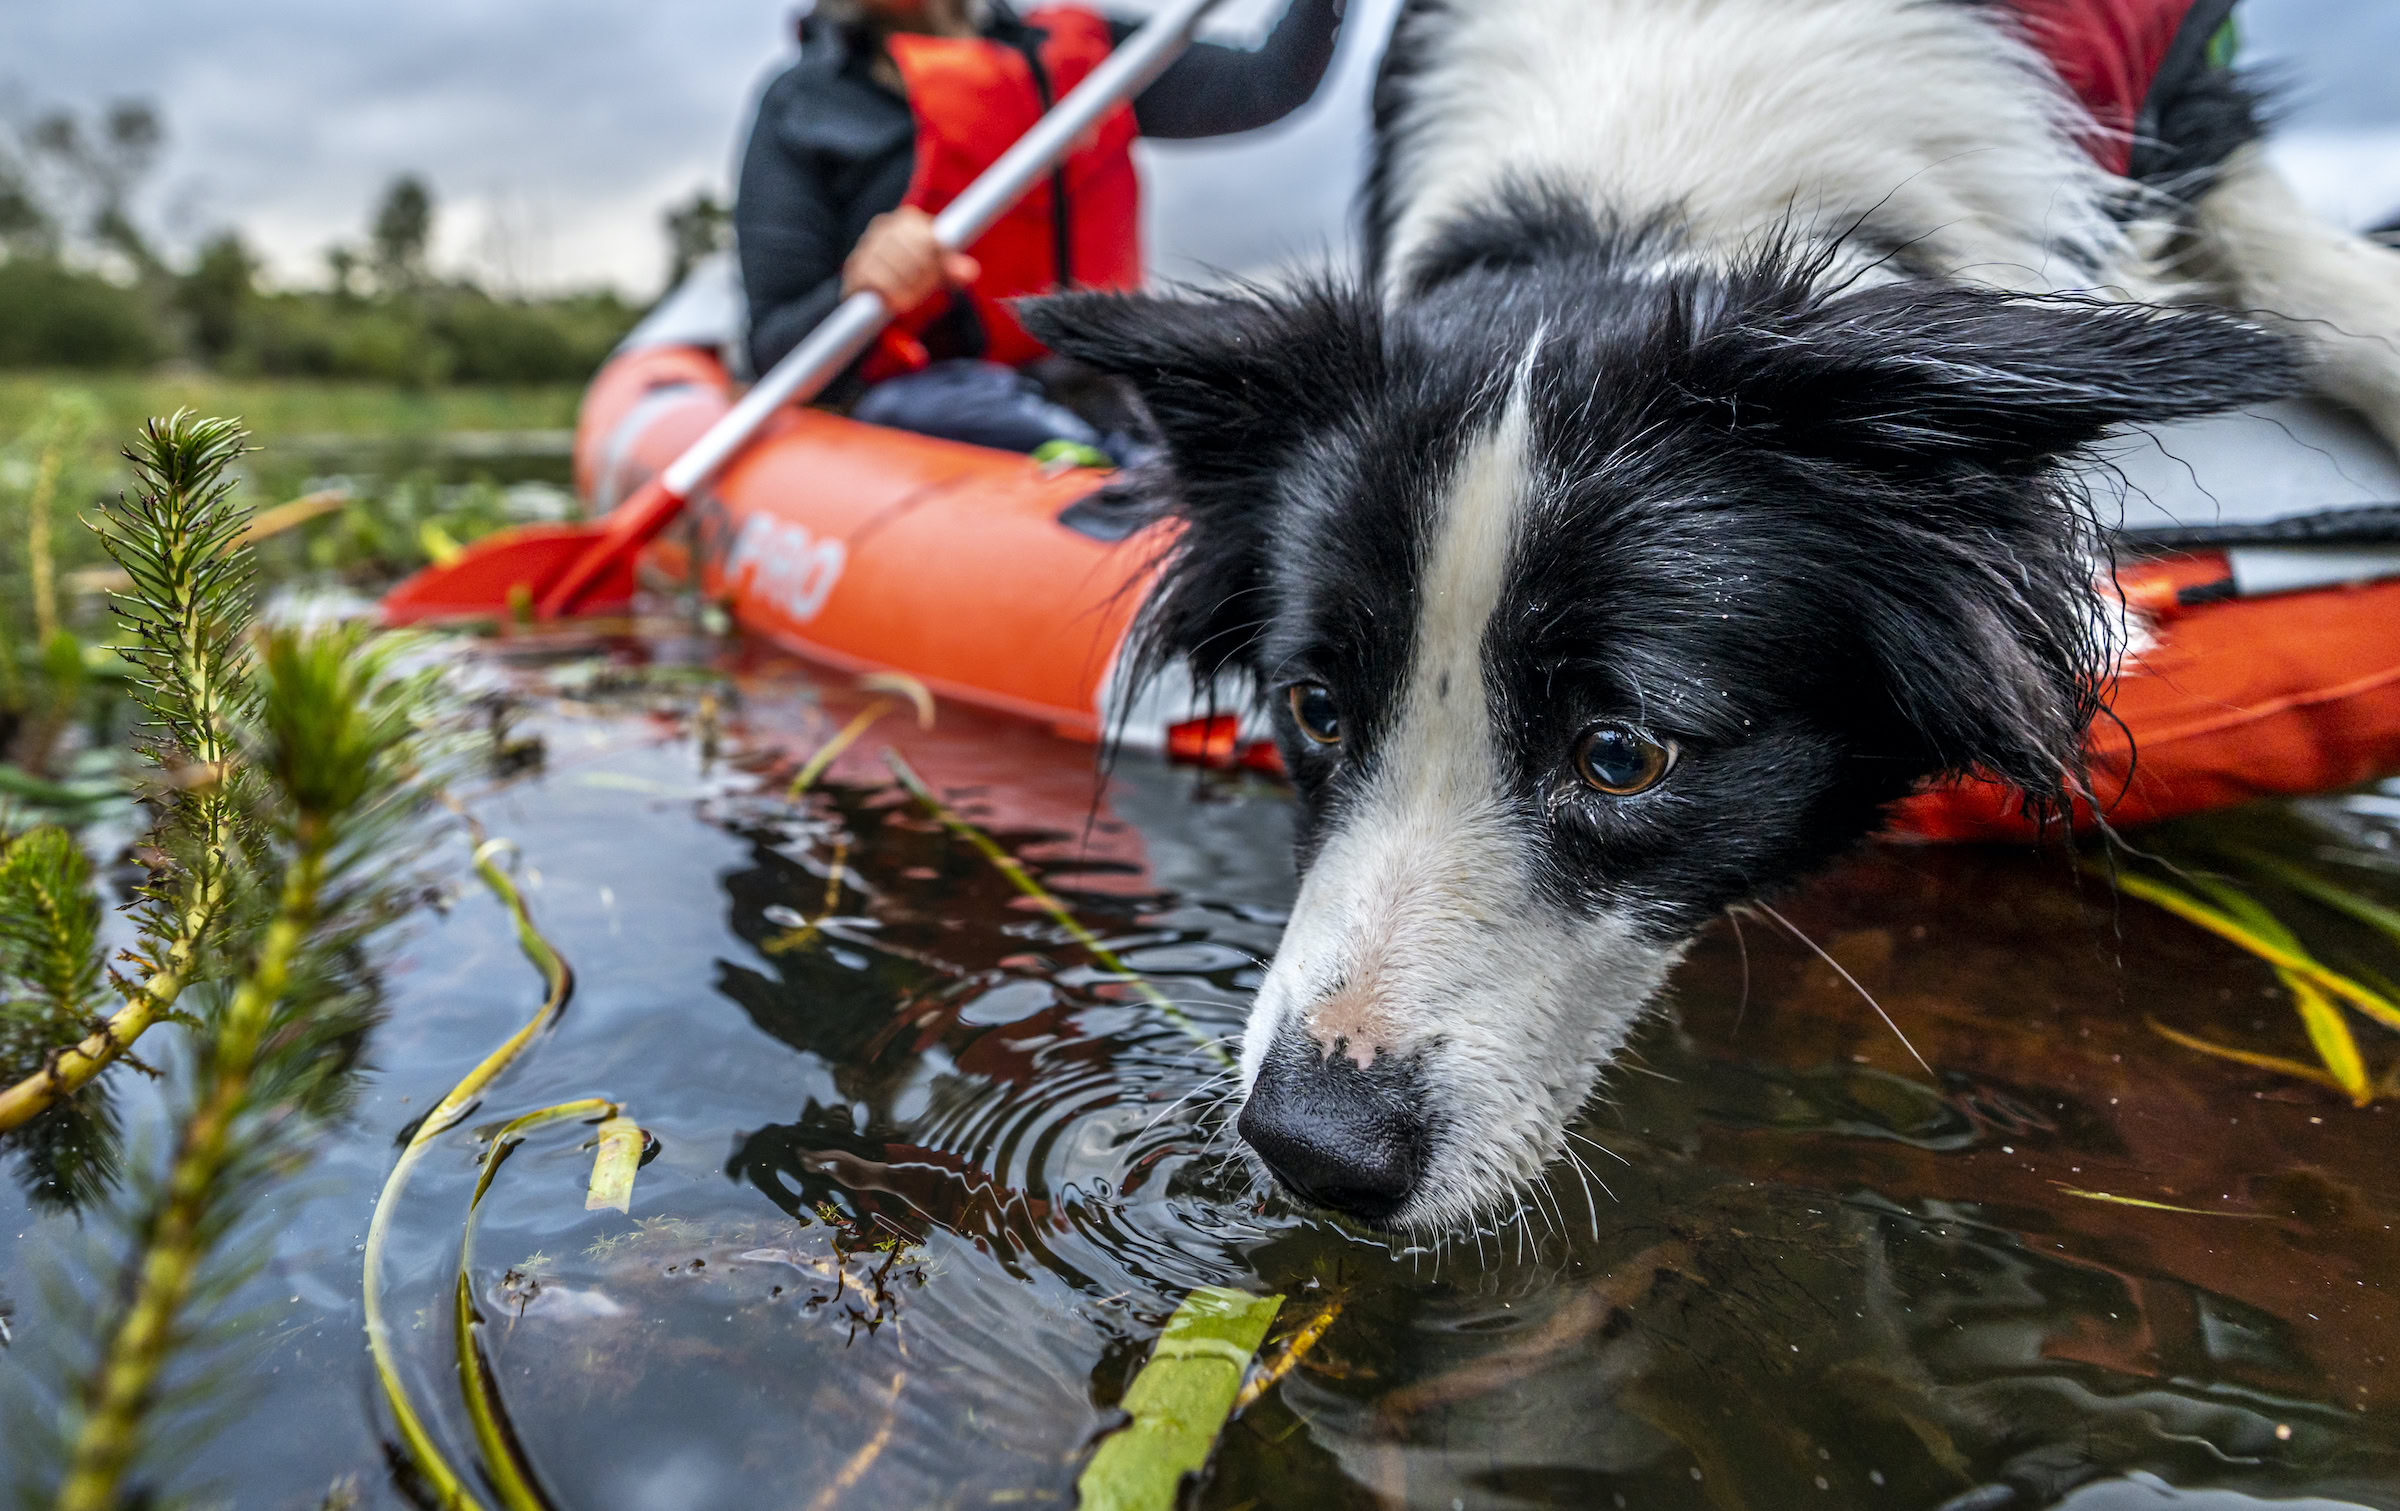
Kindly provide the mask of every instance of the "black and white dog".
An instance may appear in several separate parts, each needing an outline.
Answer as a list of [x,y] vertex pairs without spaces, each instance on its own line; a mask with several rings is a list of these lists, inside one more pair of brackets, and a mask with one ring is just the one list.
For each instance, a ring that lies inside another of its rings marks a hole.
[[[2042,803],[2066,798],[2119,634],[2093,585],[2103,554],[2074,465],[2111,429],[2271,399],[2310,379],[2400,436],[2400,257],[2309,221],[2258,160],[2247,107],[2219,76],[2144,184],[2096,165],[2082,109],[1994,0],[1410,0],[1379,83],[1368,280],[1182,298],[1067,296],[1031,315],[1049,342],[1134,384],[1168,444],[1158,495],[1183,523],[1141,629],[1150,662],[1246,676],[1273,710],[1301,804],[1301,893],[1246,1030],[1241,1135],[1269,1171],[1301,1198],[1391,1228],[1442,1229],[1504,1204],[1557,1153],[1567,1124],[1697,931],[1723,908],[1789,884],[1873,831],[1886,804],[1940,773],[1997,773]],[[2247,321],[2190,307],[2200,299],[2255,312]]]

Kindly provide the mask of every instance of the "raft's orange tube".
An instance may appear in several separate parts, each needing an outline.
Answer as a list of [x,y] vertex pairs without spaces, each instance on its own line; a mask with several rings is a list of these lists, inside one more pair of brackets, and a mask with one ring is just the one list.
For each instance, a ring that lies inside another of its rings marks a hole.
[[[1087,469],[1049,475],[1025,457],[863,425],[819,411],[797,410],[775,420],[696,506],[695,547],[704,590],[729,601],[740,624],[804,655],[845,670],[904,670],[944,696],[1043,721],[1075,739],[1097,739],[1108,707],[1109,676],[1163,540],[1156,529],[1108,545],[1061,524],[1060,515],[1102,479]],[[2174,608],[2158,620],[2155,641],[2125,669],[2092,745],[2092,785],[2108,823],[2126,827],[2270,796],[2331,790],[2400,771],[2400,580]],[[586,397],[575,448],[578,486],[605,506],[670,461],[731,403],[723,367],[693,347],[658,347],[622,354],[604,368]],[[1897,831],[1933,840],[2016,839],[2034,835],[2009,787],[1967,781],[1917,794],[1894,811]],[[2173,604],[2175,587],[2223,576],[2221,559],[2190,555],[2128,568],[2123,585],[2134,603]],[[1232,740],[1197,743],[1235,759]],[[1136,733],[1165,744],[1165,730]]]

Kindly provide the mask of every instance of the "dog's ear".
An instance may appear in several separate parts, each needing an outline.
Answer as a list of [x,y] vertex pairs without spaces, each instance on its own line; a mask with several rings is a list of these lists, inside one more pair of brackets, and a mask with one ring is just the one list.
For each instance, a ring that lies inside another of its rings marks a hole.
[[2281,337],[2216,314],[1909,285],[1785,309],[1780,317],[1734,316],[1737,327],[1704,338],[1702,398],[1720,398],[1740,440],[1781,458],[1827,517],[1811,526],[1830,558],[1837,607],[1881,673],[1871,745],[1929,772],[1988,771],[2049,805],[2075,795],[2085,738],[2120,649],[2122,621],[2096,590],[2111,558],[2074,465],[2115,426],[2194,416],[2291,393],[2299,380],[2294,352]]
[[1347,287],[1322,283],[1283,292],[1246,288],[1185,298],[1088,292],[1028,301],[1019,307],[1027,328],[1054,350],[1125,380],[1139,398],[1165,453],[1124,482],[1145,507],[1183,522],[1138,625],[1134,671],[1144,675],[1181,659],[1204,681],[1243,670],[1259,624],[1271,510],[1278,475],[1308,438],[1339,422],[1341,409],[1373,389],[1383,358],[1378,314],[1371,300]]
[[1764,314],[1739,310],[1695,347],[1700,392],[1729,402],[1737,426],[1773,426],[1777,445],[1874,468],[2042,468],[2068,459],[2116,427],[2191,417],[2290,395],[2300,387],[2299,356],[2288,338],[2215,312],[2102,302],[2080,296],[2029,296],[1908,282]]

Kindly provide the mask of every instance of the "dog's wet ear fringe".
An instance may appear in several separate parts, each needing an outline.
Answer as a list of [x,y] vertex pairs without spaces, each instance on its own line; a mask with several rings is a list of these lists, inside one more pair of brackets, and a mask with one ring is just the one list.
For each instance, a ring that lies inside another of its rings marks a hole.
[[1382,383],[1384,362],[1381,315],[1373,300],[1351,284],[1327,278],[1280,290],[1242,284],[1221,292],[1173,297],[1090,293],[1029,301],[1021,308],[1029,330],[1055,350],[1129,382],[1165,447],[1165,456],[1115,485],[1153,518],[1172,518],[1182,525],[1165,551],[1128,649],[1127,668],[1137,686],[1180,662],[1200,685],[1251,680],[1250,655],[1262,624],[1268,518],[1278,475],[1298,448]]

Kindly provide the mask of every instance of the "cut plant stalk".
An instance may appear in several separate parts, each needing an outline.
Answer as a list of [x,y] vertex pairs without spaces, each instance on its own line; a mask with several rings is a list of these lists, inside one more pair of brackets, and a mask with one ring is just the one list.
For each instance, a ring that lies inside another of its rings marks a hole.
[[1017,890],[1036,904],[1106,969],[1125,979],[1141,996],[1220,1064],[1230,1070],[1234,1062],[1215,1038],[1207,1034],[1149,981],[1134,971],[1067,910],[1065,904],[1039,882],[1023,864],[994,839],[940,800],[896,750],[886,749],[883,758],[899,782],[933,818],[984,856]]
[[1258,1297],[1220,1287],[1194,1289],[1171,1317],[1150,1358],[1125,1393],[1121,1408],[1132,1416],[1131,1424],[1104,1440],[1077,1481],[1081,1511],[1170,1511],[1176,1504],[1184,1475],[1202,1468],[1237,1398],[1252,1360],[1283,1300],[1281,1296]]
[[1262,1398],[1306,1358],[1341,1314],[1346,1300],[1341,1294],[1335,1294],[1326,1300],[1315,1313],[1296,1330],[1272,1359],[1243,1385],[1231,1411],[1237,1415]]

